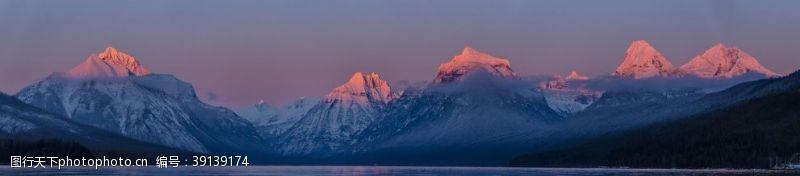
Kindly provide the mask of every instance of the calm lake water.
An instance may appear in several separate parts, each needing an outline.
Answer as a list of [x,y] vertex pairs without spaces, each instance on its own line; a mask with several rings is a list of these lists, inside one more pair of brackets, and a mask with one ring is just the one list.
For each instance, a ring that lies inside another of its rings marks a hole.
[[800,172],[765,170],[695,170],[673,169],[605,169],[597,168],[577,169],[555,168],[516,168],[494,167],[392,167],[370,166],[267,166],[196,168],[189,167],[169,168],[158,168],[154,167],[142,168],[101,168],[97,170],[81,168],[74,168],[58,170],[54,169],[11,168],[5,165],[0,171],[1,175],[302,175],[319,176],[362,175],[366,176],[375,175],[411,175],[416,176],[449,175],[484,176],[489,175],[528,176],[551,175],[586,176],[604,176],[611,175],[634,176],[656,176],[677,175],[700,176],[712,175],[733,176],[770,175],[800,175]]

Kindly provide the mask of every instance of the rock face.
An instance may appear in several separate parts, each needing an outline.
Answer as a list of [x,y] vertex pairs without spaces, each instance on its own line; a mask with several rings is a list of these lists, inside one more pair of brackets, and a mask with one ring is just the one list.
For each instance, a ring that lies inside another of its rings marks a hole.
[[398,94],[394,93],[388,83],[376,73],[365,74],[358,72],[352,76],[348,82],[336,88],[310,109],[290,128],[280,138],[279,148],[284,155],[291,155],[321,153],[340,151],[343,147],[348,147],[352,137],[359,133],[374,121],[380,110],[391,101],[397,98]]
[[105,51],[91,56],[82,64],[65,73],[55,73],[43,80],[26,87],[16,95],[21,101],[53,113],[64,116],[75,122],[95,127],[135,139],[190,151],[201,152],[219,152],[256,151],[262,148],[243,145],[253,143],[263,143],[251,124],[226,108],[209,106],[196,97],[193,86],[170,75],[151,74],[132,57],[109,47]]
[[627,78],[638,79],[658,77],[668,77],[674,74],[674,70],[673,66],[663,55],[647,42],[643,40],[638,40],[631,43],[624,56],[623,61],[611,75]]
[[506,77],[518,77],[511,68],[508,60],[495,57],[481,52],[469,47],[465,47],[460,55],[455,56],[450,62],[442,64],[439,66],[437,75],[433,82],[436,83],[446,83],[461,80],[463,79],[465,75],[478,71],[483,71],[497,76]]
[[696,76],[701,78],[718,79],[735,77],[750,73],[760,74],[766,77],[774,77],[780,75],[766,68],[759,63],[756,58],[735,47],[727,47],[722,44],[716,44],[707,50],[702,54],[695,57],[688,63],[680,67],[680,70],[684,73]]

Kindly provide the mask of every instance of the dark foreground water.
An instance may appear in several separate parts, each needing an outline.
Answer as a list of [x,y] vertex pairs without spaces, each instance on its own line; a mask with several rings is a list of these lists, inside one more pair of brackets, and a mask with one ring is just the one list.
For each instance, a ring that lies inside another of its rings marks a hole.
[[719,176],[783,175],[800,175],[800,172],[792,171],[762,170],[696,170],[674,169],[609,169],[597,168],[577,169],[555,168],[516,168],[494,167],[392,167],[370,166],[260,166],[238,167],[216,167],[194,168],[190,167],[168,168],[158,168],[154,167],[142,168],[101,168],[97,170],[85,168],[54,169],[12,168],[4,166],[0,171],[4,175],[308,175],[312,176],[365,175],[412,175],[419,176],[442,175],[469,175],[482,176],[490,175],[519,176],[560,175],[577,176],[605,176],[609,175],[634,176],[654,176],[677,175],[700,176],[712,175]]

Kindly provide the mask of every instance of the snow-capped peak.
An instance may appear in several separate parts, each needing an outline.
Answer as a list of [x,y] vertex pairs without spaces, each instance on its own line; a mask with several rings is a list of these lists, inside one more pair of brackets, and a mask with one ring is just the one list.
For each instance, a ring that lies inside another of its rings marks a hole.
[[323,102],[333,103],[334,102],[357,103],[362,105],[366,105],[371,102],[387,103],[397,97],[387,82],[381,78],[378,74],[373,72],[368,74],[364,74],[360,72],[356,72],[349,80],[348,82],[336,88],[323,99]]
[[586,76],[581,75],[575,71],[573,71],[564,79],[569,80],[587,80],[590,79]]
[[505,59],[499,58],[486,54],[467,46],[462,50],[461,54],[456,56],[450,61],[439,66],[437,75],[433,83],[443,83],[461,80],[463,76],[477,70],[482,70],[497,76],[506,77],[516,77],[516,75],[510,67],[510,62]]
[[107,47],[105,50],[99,53],[90,55],[84,62],[66,72],[65,75],[69,77],[116,77],[139,76],[149,74],[149,71],[140,64],[135,58],[112,47]]
[[680,70],[685,73],[691,74],[703,78],[730,78],[753,72],[765,75],[765,76],[770,77],[778,76],[780,75],[766,68],[759,63],[756,58],[735,47],[728,47],[720,43],[711,47],[702,54],[695,57],[688,63],[680,67]]
[[674,73],[673,65],[658,51],[645,40],[638,40],[633,42],[632,42],[626,52],[622,62],[612,75],[617,76],[636,79],[656,77],[667,77]]

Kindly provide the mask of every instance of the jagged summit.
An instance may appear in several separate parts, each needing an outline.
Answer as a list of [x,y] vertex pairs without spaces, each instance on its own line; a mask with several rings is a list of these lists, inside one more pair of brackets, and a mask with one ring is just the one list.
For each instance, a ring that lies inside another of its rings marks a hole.
[[387,103],[397,97],[391,90],[391,88],[387,82],[380,78],[379,74],[373,72],[366,74],[357,71],[349,80],[347,83],[336,88],[323,99],[323,102],[331,102],[354,103],[365,105],[371,102]]
[[133,74],[137,76],[144,75],[149,73],[149,71],[143,67],[141,65],[135,58],[125,53],[119,51],[113,47],[109,46],[102,52],[97,54],[100,58],[107,62],[121,65],[125,66]]
[[674,70],[673,66],[664,56],[645,40],[638,40],[631,43],[626,52],[622,62],[612,75],[617,76],[636,79],[658,77],[667,77],[673,74]]
[[516,75],[510,67],[510,62],[505,59],[495,57],[481,52],[467,45],[462,51],[460,55],[455,56],[452,60],[439,66],[437,75],[433,83],[443,83],[461,80],[463,76],[478,70],[482,70],[494,75],[502,77],[516,77]]
[[138,76],[146,75],[150,73],[147,69],[142,66],[135,58],[112,47],[107,47],[105,50],[99,53],[90,55],[84,62],[79,65],[74,67],[65,73],[65,76],[72,77],[115,77]]
[[681,66],[680,69],[683,73],[694,75],[703,78],[730,78],[749,73],[758,73],[768,77],[780,76],[778,74],[766,68],[759,63],[757,59],[738,48],[734,47],[728,47],[721,43],[718,43],[707,50],[702,54],[695,57],[689,62]]
[[576,71],[572,71],[566,76],[556,75],[552,76],[552,78],[541,83],[540,83],[539,87],[543,89],[550,90],[558,90],[565,89],[569,87],[568,84],[569,81],[582,81],[589,80],[589,77],[581,75]]

